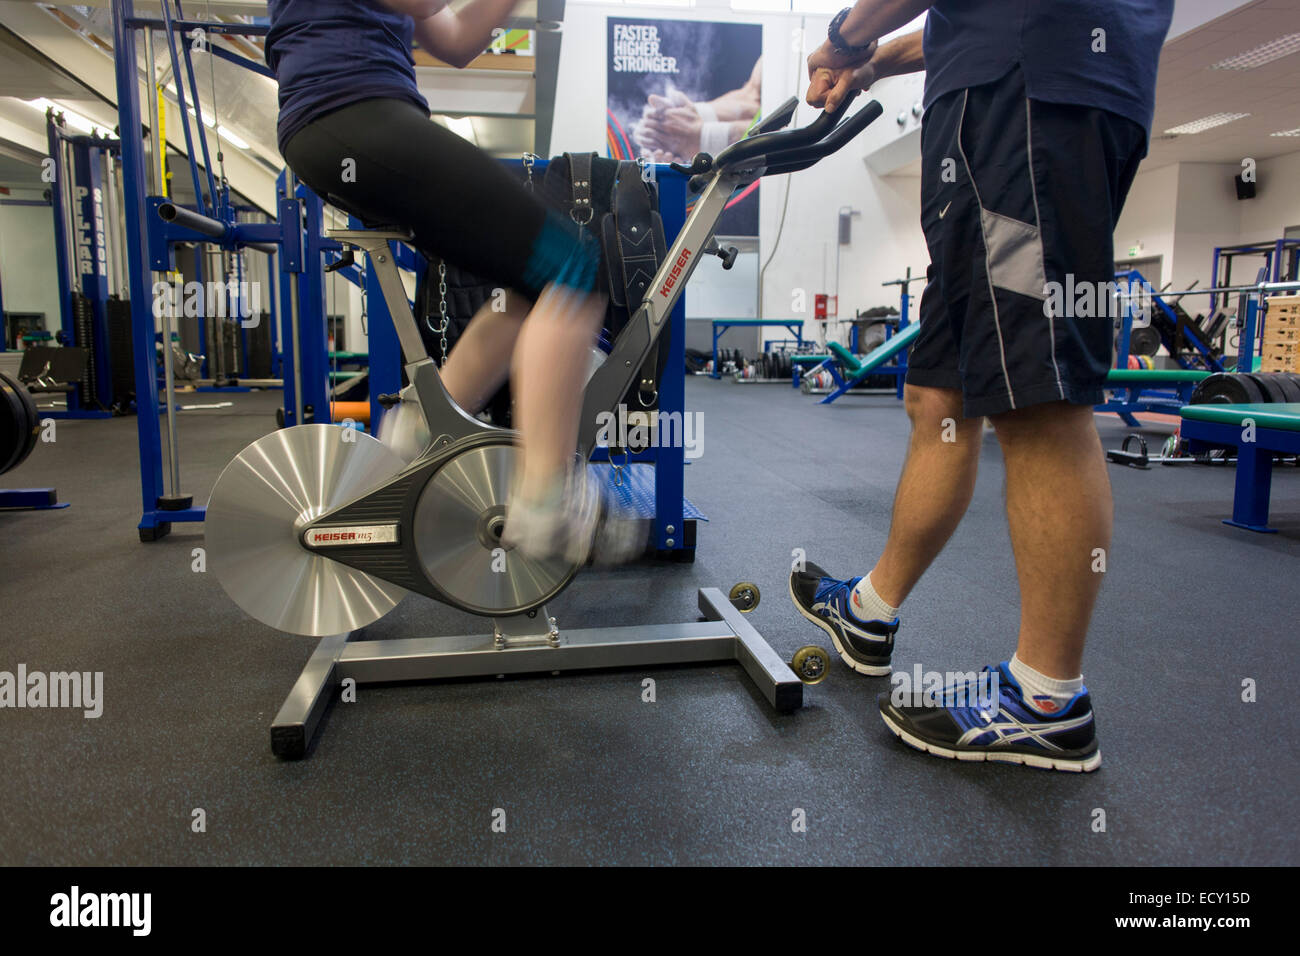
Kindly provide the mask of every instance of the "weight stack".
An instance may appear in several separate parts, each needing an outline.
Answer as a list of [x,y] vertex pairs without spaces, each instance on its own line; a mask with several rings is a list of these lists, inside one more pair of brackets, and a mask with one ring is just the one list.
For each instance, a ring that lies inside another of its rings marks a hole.
[[97,403],[97,384],[94,357],[95,352],[94,345],[93,308],[89,299],[79,292],[72,292],[72,314],[77,345],[86,351],[86,360],[79,384],[78,400],[83,408],[94,407]]
[[259,312],[258,317],[258,324],[248,329],[249,365],[249,377],[257,379],[269,379],[272,375],[272,352],[270,318],[270,312]]
[[223,346],[223,365],[228,379],[239,379],[241,372],[237,347],[238,341],[238,331],[239,327],[237,323],[228,323],[224,329]]
[[109,342],[109,356],[112,384],[112,400],[115,407],[126,409],[135,396],[135,388],[132,341],[132,319],[129,301],[111,297],[107,304],[107,315]]

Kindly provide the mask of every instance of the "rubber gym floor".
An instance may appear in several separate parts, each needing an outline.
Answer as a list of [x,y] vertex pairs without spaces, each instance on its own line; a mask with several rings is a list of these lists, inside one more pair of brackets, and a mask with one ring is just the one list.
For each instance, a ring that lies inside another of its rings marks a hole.
[[[1300,469],[1280,467],[1274,475],[1274,536],[1256,535],[1222,525],[1232,503],[1232,469],[1193,465],[1138,471],[1112,466],[1116,532],[1084,669],[1097,709],[1103,768],[1087,776],[942,760],[909,750],[884,727],[874,702],[889,681],[856,676],[839,663],[793,715],[772,714],[735,665],[360,688],[356,704],[335,703],[307,760],[283,763],[270,754],[268,725],[311,651],[312,639],[280,635],[243,615],[211,576],[191,572],[191,549],[202,544],[202,527],[181,525],[163,542],[139,543],[136,420],[58,423],[57,438],[5,479],[8,486],[55,485],[68,510],[1,514],[0,585],[4,614],[1,669],[104,671],[104,713],[95,720],[69,710],[5,710],[0,745],[0,864],[1184,864],[1297,864],[1300,754],[1293,744],[1300,547]],[[763,597],[750,619],[782,655],[824,638],[792,611],[785,584],[793,547],[842,576],[866,571],[884,539],[908,430],[899,402],[887,395],[849,396],[829,408],[782,386],[743,386],[697,378],[688,381],[688,407],[703,412],[704,456],[686,469],[686,492],[711,520],[700,525],[697,563],[584,572],[551,608],[561,627],[695,621],[697,587],[757,581]],[[1017,591],[1002,507],[1002,470],[994,436],[986,432],[979,486],[965,523],[906,605],[894,666],[963,672],[1010,656],[1018,623]],[[203,503],[222,466],[250,441],[270,430],[279,392],[230,395],[234,407],[182,413],[184,488]],[[481,632],[484,621],[413,595],[370,630],[374,637]],[[1099,419],[1105,447],[1116,447],[1128,429],[1112,415]],[[658,702],[642,703],[641,680],[655,678]],[[1243,679],[1257,681],[1257,703],[1242,702]],[[493,809],[505,809],[506,833],[491,832]],[[191,832],[194,809],[206,811],[207,832]],[[806,811],[807,832],[791,832],[795,808]]]

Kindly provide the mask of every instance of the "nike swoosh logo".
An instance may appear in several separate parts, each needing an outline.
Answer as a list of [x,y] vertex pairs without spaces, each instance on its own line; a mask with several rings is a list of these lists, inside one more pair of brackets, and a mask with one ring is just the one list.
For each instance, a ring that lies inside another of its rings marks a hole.
[[945,215],[951,205],[951,200],[938,215],[941,220]]

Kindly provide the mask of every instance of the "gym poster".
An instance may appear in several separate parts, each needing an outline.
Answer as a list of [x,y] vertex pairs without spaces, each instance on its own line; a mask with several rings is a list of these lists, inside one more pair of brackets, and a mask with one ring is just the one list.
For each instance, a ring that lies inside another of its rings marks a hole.
[[[743,136],[760,117],[762,25],[695,21],[607,18],[607,152],[612,159],[628,160],[643,157],[659,163],[688,163],[701,149],[714,155]],[[758,235],[758,181],[734,195],[716,230],[719,236],[753,237]]]

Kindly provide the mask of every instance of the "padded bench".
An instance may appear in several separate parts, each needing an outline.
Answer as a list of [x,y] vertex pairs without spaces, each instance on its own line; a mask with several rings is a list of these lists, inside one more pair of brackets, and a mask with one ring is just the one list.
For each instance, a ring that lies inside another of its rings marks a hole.
[[[830,371],[836,386],[831,392],[820,400],[820,404],[829,404],[855,387],[869,375],[875,373],[896,374],[904,370],[901,354],[909,347],[920,331],[920,323],[910,323],[860,359],[844,346],[836,342],[828,342],[827,347],[832,354],[805,374],[811,374],[823,369]],[[892,358],[897,363],[893,366],[886,365]],[[901,384],[898,392],[901,398]]]
[[[1272,533],[1276,530],[1267,526],[1271,486],[1273,453],[1300,454],[1300,403],[1272,404],[1204,404],[1181,408],[1183,437],[1188,440],[1194,453],[1210,447],[1235,447],[1237,451],[1236,478],[1232,519],[1224,519],[1225,524],[1261,533]],[[1253,442],[1243,442],[1243,432],[1253,422],[1255,433]]]

